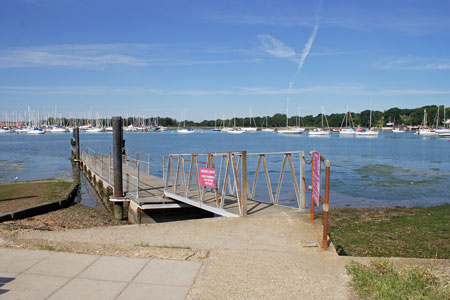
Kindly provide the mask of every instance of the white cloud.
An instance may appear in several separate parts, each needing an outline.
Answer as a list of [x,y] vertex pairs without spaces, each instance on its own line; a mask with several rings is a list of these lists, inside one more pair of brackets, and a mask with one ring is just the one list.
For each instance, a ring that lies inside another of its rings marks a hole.
[[262,48],[264,51],[273,55],[280,58],[295,58],[297,54],[296,54],[295,50],[286,45],[282,42],[270,35],[266,34],[260,34],[262,35],[258,35],[258,37],[261,43]]
[[135,44],[130,45],[122,44],[76,44],[72,45],[56,45],[37,47],[19,48],[7,51],[0,52],[0,68],[31,67],[43,67],[47,66],[52,67],[60,66],[65,67],[82,67],[91,66],[96,67],[110,65],[120,65],[143,66],[147,64],[145,60],[125,53],[136,47],[143,47]]
[[385,59],[377,62],[373,65],[375,69],[380,70],[433,70],[450,70],[450,59],[421,59],[408,56],[408,57],[399,58],[393,59]]
[[132,87],[100,86],[0,86],[0,94],[31,95],[81,95],[90,96],[113,95],[140,96],[150,95],[169,96],[201,96],[226,95],[308,95],[357,96],[373,96],[430,95],[450,95],[450,90],[442,89],[376,89],[358,84],[344,84],[340,85],[316,85],[303,88],[284,88],[262,87],[233,87],[228,89],[210,90],[197,89],[183,90],[168,90],[152,88]]
[[[172,49],[179,49],[179,47],[173,46],[155,44],[121,43],[113,43],[111,44],[70,44],[54,45],[20,48],[5,50],[0,50],[0,68],[56,67],[92,68],[105,67],[111,65],[123,65],[137,67],[147,66],[196,65],[228,64],[247,63],[259,63],[261,59],[236,57],[215,59],[199,59],[195,57],[191,57],[191,52],[197,55],[203,51],[204,45],[196,45],[186,53],[180,52]],[[186,50],[187,46],[182,49]]]
[[230,14],[226,15],[221,14],[219,15],[210,15],[206,17],[209,20],[219,23],[238,25],[270,25],[286,27],[310,27],[312,17],[307,16],[299,17],[287,17],[284,15],[279,17],[259,15],[234,15]]

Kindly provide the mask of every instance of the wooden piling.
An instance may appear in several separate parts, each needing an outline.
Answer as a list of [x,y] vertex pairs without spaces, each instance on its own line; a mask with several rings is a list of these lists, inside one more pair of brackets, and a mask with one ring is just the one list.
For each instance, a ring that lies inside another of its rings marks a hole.
[[[113,170],[114,184],[113,195],[115,198],[119,198],[123,197],[123,187],[122,164],[123,140],[122,123],[122,118],[116,116],[112,118],[113,132]],[[116,219],[123,219],[123,202],[114,202],[114,215]]]
[[75,143],[75,159],[79,161],[80,159],[80,142],[79,127],[75,127],[73,130],[73,132]]

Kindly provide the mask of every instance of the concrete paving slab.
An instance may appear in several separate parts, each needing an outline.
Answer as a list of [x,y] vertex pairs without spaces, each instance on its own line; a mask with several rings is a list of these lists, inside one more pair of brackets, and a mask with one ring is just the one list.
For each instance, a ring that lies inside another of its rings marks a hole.
[[173,286],[157,285],[149,284],[131,283],[125,290],[116,300],[129,300],[127,299],[140,300],[184,300],[186,297],[190,287],[184,286]]
[[52,255],[52,252],[40,251],[19,250],[13,249],[3,249],[3,250],[0,256],[0,272],[13,273],[20,273],[31,267],[46,258]]
[[213,300],[218,299],[319,299],[348,300],[349,296],[346,284],[348,280],[345,270],[345,264],[337,257],[314,251],[304,252],[287,252],[240,250],[234,250],[224,249],[211,252],[207,262],[201,270],[189,294],[189,299]]
[[3,290],[7,290],[7,292],[1,295],[2,298],[7,299],[13,299],[17,300],[21,299],[25,300],[32,299],[34,300],[47,299],[51,294],[71,279],[67,278],[41,275],[29,274],[21,273],[23,274],[18,275],[16,279],[6,284],[2,288]]
[[58,276],[73,277],[77,275],[100,257],[93,255],[77,254],[57,252],[43,260],[26,271],[26,273],[31,274],[41,274],[45,275]]
[[14,273],[8,273],[0,272],[0,296],[9,292],[9,290],[2,287],[6,284],[16,279],[16,274]]
[[103,256],[96,261],[92,264],[77,277],[79,278],[101,280],[111,281],[126,282],[131,282],[136,275],[140,272],[149,261],[148,259],[130,258],[117,257],[107,256]]
[[126,287],[127,283],[113,282],[95,280],[81,279],[75,278],[47,299],[50,300],[72,300],[76,299],[85,300],[96,300],[100,299],[104,300],[115,299],[124,288]]
[[140,283],[162,284],[176,286],[186,286],[188,287],[192,285],[202,264],[200,262],[165,260],[151,260],[136,278],[133,282]]

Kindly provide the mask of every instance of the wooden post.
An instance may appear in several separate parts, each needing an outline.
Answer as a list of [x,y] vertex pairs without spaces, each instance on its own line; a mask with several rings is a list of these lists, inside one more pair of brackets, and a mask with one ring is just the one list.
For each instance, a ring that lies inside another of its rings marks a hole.
[[[123,144],[122,139],[123,139],[122,126],[122,117],[112,117],[113,129],[113,170],[114,184],[113,195],[115,198],[119,198],[123,197],[123,185],[122,162],[122,148]],[[116,219],[123,219],[123,202],[114,202],[114,215]]]
[[79,127],[75,127],[73,130],[74,137],[75,141],[75,158],[76,160],[80,160],[80,140],[79,131]]
[[243,216],[247,216],[247,189],[248,185],[247,170],[247,151],[242,151],[241,168],[241,196],[242,210],[242,214]]

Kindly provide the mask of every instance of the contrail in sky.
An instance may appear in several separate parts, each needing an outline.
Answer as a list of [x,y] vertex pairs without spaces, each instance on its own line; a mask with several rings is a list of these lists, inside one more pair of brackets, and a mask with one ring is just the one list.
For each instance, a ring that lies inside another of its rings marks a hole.
[[289,89],[292,89],[293,85],[299,74],[301,70],[313,44],[317,34],[320,25],[319,22],[319,18],[318,16],[322,6],[322,1],[320,1],[318,10],[317,11],[316,16],[316,20],[312,33],[304,47],[301,57],[298,64],[298,68],[293,78],[290,82],[289,85]]

